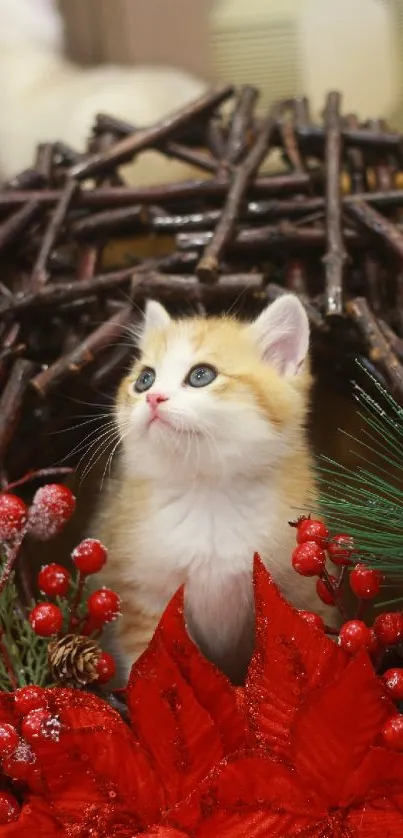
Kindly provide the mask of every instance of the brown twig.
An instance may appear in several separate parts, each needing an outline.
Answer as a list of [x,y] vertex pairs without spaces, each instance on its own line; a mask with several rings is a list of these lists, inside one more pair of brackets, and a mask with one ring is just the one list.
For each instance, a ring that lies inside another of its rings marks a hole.
[[398,255],[400,259],[403,259],[403,234],[398,227],[382,215],[375,209],[364,202],[355,202],[350,204],[346,205],[346,212],[350,218],[352,218],[372,233],[379,237]]
[[71,230],[72,235],[80,239],[88,239],[115,232],[134,232],[145,228],[148,220],[148,214],[146,208],[139,205],[114,209],[92,214],[73,223]]
[[[228,183],[220,179],[182,181],[175,183],[143,187],[103,187],[95,189],[84,189],[78,193],[73,203],[78,208],[99,208],[109,209],[137,204],[158,204],[171,203],[178,200],[220,198],[228,193]],[[253,181],[250,186],[251,193],[258,195],[271,195],[306,191],[312,185],[308,173],[287,173],[260,177]],[[47,190],[8,191],[0,194],[0,211],[10,211],[32,199],[37,201],[42,206],[52,206],[60,200],[61,189]],[[403,204],[403,193],[393,196],[389,193],[388,205]]]
[[218,176],[226,176],[231,168],[242,160],[248,148],[250,140],[250,131],[253,120],[253,110],[259,94],[257,88],[250,86],[244,86],[239,92],[236,104],[231,118],[227,143],[220,165],[218,172]]
[[32,376],[35,366],[32,362],[24,359],[17,359],[14,364],[8,381],[3,391],[0,401],[0,461],[4,458],[5,453],[10,441],[17,431],[17,424],[29,381]]
[[179,110],[158,122],[154,126],[136,131],[130,136],[119,141],[108,151],[102,154],[96,154],[79,163],[72,167],[71,176],[81,179],[91,177],[130,160],[141,151],[171,138],[195,119],[212,111],[220,104],[233,95],[233,86],[227,85],[216,90],[210,91],[203,95],[190,105],[186,105]]
[[129,283],[133,275],[135,269],[132,267],[101,275],[79,282],[75,280],[61,283],[48,284],[36,291],[30,291],[23,296],[9,299],[0,304],[0,315],[11,314],[58,305],[109,292]]
[[63,356],[31,380],[31,384],[40,395],[44,397],[68,377],[75,374],[88,364],[93,362],[98,353],[121,338],[132,317],[132,309],[130,305],[124,307],[120,313],[114,315],[94,331],[69,353]]
[[71,180],[69,180],[64,188],[51,218],[43,239],[32,273],[31,282],[33,288],[40,288],[46,283],[48,276],[46,268],[49,257],[60,229],[65,219],[66,213],[78,184]]
[[0,250],[11,244],[38,215],[40,210],[39,204],[34,200],[30,200],[15,212],[5,221],[0,224]]
[[270,143],[282,106],[281,104],[276,104],[270,111],[263,123],[255,142],[244,161],[236,173],[229,189],[227,198],[220,218],[211,241],[207,246],[197,267],[197,275],[204,281],[211,281],[217,279],[220,257],[233,236],[241,204],[244,199],[249,185],[267,154]]
[[[253,228],[249,227],[239,232],[233,239],[228,250],[250,250],[258,248],[267,251],[277,247],[292,246],[297,248],[314,247],[323,249],[327,240],[325,228],[316,227],[299,227],[285,220],[276,225],[270,225]],[[197,233],[179,233],[176,238],[177,247],[181,250],[207,248],[214,238],[214,233],[201,231]],[[350,245],[360,244],[363,240],[354,230],[346,229],[344,235]]]
[[368,347],[370,360],[381,369],[393,390],[400,398],[403,396],[403,367],[384,336],[380,328],[374,315],[371,311],[365,298],[360,297],[348,302],[346,306],[346,310],[349,317],[355,322],[363,337]]
[[46,480],[50,477],[58,477],[70,475],[74,473],[74,469],[70,467],[51,467],[34,470],[29,472],[22,477],[2,487],[2,492],[7,492],[14,491],[15,489],[25,485],[30,482],[44,479]]
[[341,315],[343,310],[343,275],[346,256],[343,240],[341,222],[340,168],[341,154],[341,139],[340,94],[333,92],[328,95],[325,114],[326,143],[325,150],[326,180],[326,218],[327,252],[324,258],[326,277],[326,306],[328,315]]
[[[215,173],[218,167],[217,163],[211,156],[200,151],[192,149],[178,142],[168,141],[161,144],[156,145],[155,148],[162,151],[165,155],[174,159],[184,162],[211,173]],[[98,114],[96,120],[96,131],[103,131],[111,130],[119,137],[126,137],[135,133],[138,129],[130,123],[105,114]]]
[[305,169],[298,145],[295,129],[295,108],[282,117],[280,120],[280,134],[284,152],[286,158],[293,171],[297,172],[301,172]]

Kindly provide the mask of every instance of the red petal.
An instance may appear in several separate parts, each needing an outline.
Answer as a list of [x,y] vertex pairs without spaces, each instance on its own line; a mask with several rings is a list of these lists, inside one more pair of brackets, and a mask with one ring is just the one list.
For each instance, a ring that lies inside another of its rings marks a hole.
[[[156,632],[159,644],[163,646],[178,668],[183,679],[190,687],[197,701],[209,714],[213,722],[218,728],[226,751],[230,752],[239,749],[245,745],[245,726],[244,715],[239,711],[236,694],[228,679],[212,664],[203,657],[187,633],[184,619],[183,598],[183,589],[180,589],[170,602],[162,617]],[[146,662],[141,662],[142,671],[149,665],[155,666],[154,652],[151,652],[151,661],[147,650],[145,654]],[[138,667],[138,662],[133,666],[132,680],[135,681]]]
[[246,686],[246,694],[252,737],[261,748],[269,748],[281,756],[286,756],[289,750],[290,730],[297,712],[308,695],[317,688],[332,682],[345,667],[349,659],[345,653],[321,631],[311,627],[282,596],[260,559],[255,556],[254,577],[256,620],[256,648],[250,665]]
[[330,806],[337,806],[347,777],[358,768],[379,733],[384,722],[391,712],[391,705],[385,698],[383,689],[366,654],[362,653],[351,661],[335,682],[309,695],[295,719],[292,734],[292,761],[307,785],[316,789],[324,801]]
[[141,832],[142,838],[187,838],[186,834],[173,828],[164,826],[157,826],[148,830],[144,833]]
[[178,666],[164,646],[164,632],[157,631],[147,650],[133,669],[127,695],[129,708],[135,735],[142,747],[150,754],[152,763],[165,790],[167,808],[173,805],[189,793],[221,759],[225,752],[219,728],[210,714],[197,700],[197,696],[182,675]]
[[49,806],[46,802],[38,798],[32,798],[27,801],[23,807],[20,816],[17,821],[8,825],[0,826],[0,834],[1,838],[41,838],[67,838],[64,830],[57,822],[53,816]]
[[391,752],[388,748],[372,747],[366,755],[356,771],[346,777],[345,785],[340,800],[341,805],[347,807],[365,801],[369,798],[389,796],[403,792],[403,754]]
[[135,742],[129,729],[114,710],[94,696],[72,690],[54,689],[49,694],[49,708],[63,724],[59,741],[39,740],[34,747],[38,764],[45,787],[45,797],[53,806],[63,824],[77,823],[93,828],[102,822],[103,827],[114,821],[117,814],[120,822],[130,819],[134,827],[143,828],[156,819],[163,801],[147,758]]
[[367,802],[361,807],[348,813],[346,820],[346,827],[354,830],[353,835],[357,835],[360,838],[402,838],[403,832],[403,796],[401,795],[388,799],[383,798]]
[[173,826],[199,838],[214,836],[237,838],[281,838],[285,836],[316,835],[316,831],[310,832],[327,814],[319,807],[315,794],[301,790],[297,775],[285,766],[259,756],[239,756],[220,765],[183,804],[167,814],[167,820]]

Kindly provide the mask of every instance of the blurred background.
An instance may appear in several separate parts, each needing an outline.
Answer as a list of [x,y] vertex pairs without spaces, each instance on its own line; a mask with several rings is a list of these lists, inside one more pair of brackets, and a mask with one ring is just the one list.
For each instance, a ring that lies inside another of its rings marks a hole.
[[[102,109],[139,125],[147,124],[196,97],[207,85],[224,81],[254,84],[262,90],[260,108],[265,108],[275,98],[304,95],[309,97],[312,115],[319,119],[326,92],[331,88],[343,91],[343,112],[356,112],[362,120],[382,118],[394,127],[403,128],[403,0],[146,0],[0,0],[0,172],[4,180],[31,163],[37,142],[61,139],[83,150],[95,114]],[[142,168],[133,166],[130,179],[143,183],[186,176],[186,167],[165,161],[152,152],[142,160]]]

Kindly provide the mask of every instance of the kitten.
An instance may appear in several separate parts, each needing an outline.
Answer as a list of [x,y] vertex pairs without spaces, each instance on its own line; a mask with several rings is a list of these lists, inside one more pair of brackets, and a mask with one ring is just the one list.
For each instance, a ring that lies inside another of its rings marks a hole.
[[241,680],[249,661],[253,642],[253,598],[251,575],[254,551],[258,551],[286,596],[299,608],[318,608],[314,580],[299,577],[290,566],[296,532],[287,523],[312,505],[314,482],[305,429],[310,383],[308,364],[309,327],[305,310],[295,296],[285,295],[264,310],[252,324],[243,324],[231,318],[172,320],[160,303],[149,301],[139,344],[140,357],[119,388],[115,415],[123,444],[117,474],[102,502],[94,533],[110,548],[110,559],[102,581],[112,586],[123,598],[123,616],[118,625],[120,643],[129,665],[146,647],[166,604],[177,589],[185,582],[185,604],[188,630],[202,652],[234,680]]

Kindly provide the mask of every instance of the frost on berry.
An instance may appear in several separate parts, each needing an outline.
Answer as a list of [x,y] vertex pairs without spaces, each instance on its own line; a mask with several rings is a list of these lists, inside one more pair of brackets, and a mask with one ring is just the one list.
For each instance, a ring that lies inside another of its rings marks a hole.
[[24,502],[18,496],[7,493],[0,493],[0,541],[5,542],[13,540],[18,535],[22,532],[27,520],[27,508]]
[[49,484],[40,488],[36,493],[29,511],[29,533],[35,538],[39,540],[48,540],[58,535],[74,513],[76,503],[75,498],[70,489],[61,484]]

